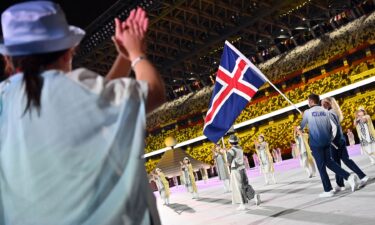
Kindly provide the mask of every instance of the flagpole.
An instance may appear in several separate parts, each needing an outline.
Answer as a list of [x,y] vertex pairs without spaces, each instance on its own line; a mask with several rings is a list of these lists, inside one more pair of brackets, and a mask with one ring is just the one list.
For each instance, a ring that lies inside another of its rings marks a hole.
[[221,139],[223,147],[224,149],[226,147],[225,144],[223,136]]
[[[226,164],[228,164],[227,159],[227,155],[225,150],[223,154],[224,158],[224,161],[226,165],[225,166],[225,167],[227,174],[231,174],[230,173],[229,165]],[[223,147],[224,151],[226,147],[225,145],[224,138],[224,137],[221,138],[221,139]]]
[[270,85],[286,99],[284,100],[287,100],[301,115],[302,113],[295,104],[288,99],[273,83],[269,80],[268,79],[264,74],[262,74],[263,76]]
[[255,70],[258,74],[262,76],[263,79],[267,82],[280,94],[301,114],[303,114],[302,113],[294,103],[292,102],[278,89],[256,66],[245,56],[236,48],[228,41],[225,41],[226,44],[232,48],[232,50],[236,52],[241,58],[245,60],[250,67]]

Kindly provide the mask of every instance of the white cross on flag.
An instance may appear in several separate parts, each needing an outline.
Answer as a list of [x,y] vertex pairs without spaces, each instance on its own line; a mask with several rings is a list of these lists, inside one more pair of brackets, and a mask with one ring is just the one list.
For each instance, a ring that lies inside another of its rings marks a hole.
[[256,67],[237,49],[226,40],[215,84],[208,111],[205,119],[204,134],[208,139],[215,143],[227,132],[241,112],[256,93],[259,87],[263,85],[266,81],[266,79],[262,72]]

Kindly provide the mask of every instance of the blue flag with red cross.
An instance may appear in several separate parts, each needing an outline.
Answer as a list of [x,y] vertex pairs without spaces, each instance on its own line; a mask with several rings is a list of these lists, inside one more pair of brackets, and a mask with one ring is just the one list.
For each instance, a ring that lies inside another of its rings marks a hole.
[[224,136],[239,115],[259,89],[266,81],[264,74],[254,65],[237,49],[226,40],[214,87],[208,110],[205,119],[205,123],[203,133],[209,140],[215,143],[222,137]]

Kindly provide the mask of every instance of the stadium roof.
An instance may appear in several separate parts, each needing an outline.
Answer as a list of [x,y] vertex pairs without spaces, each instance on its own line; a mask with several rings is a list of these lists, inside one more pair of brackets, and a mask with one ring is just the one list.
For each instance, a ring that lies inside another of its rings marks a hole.
[[[331,18],[364,1],[358,0],[245,0],[163,0],[159,1],[151,0],[119,0],[93,1],[87,0],[65,1],[58,1],[67,14],[68,22],[86,29],[87,35],[82,43],[75,62],[75,66],[84,66],[102,74],[106,73],[114,60],[116,53],[110,38],[114,30],[113,21],[114,17],[126,18],[131,9],[140,6],[148,11],[150,18],[150,31],[148,37],[148,57],[156,64],[165,80],[170,98],[177,97],[175,90],[182,87],[186,93],[194,90],[196,84],[201,87],[211,83],[210,76],[215,74],[224,40],[228,40],[232,42],[247,56],[256,63],[281,53],[296,45],[301,44],[326,32]],[[15,2],[21,1],[1,1],[0,6],[1,11]]]

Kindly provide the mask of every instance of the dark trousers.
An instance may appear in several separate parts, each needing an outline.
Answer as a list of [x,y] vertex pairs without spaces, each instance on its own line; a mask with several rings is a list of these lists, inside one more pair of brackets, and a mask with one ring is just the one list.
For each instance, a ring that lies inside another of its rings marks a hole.
[[339,166],[331,157],[330,145],[327,146],[321,147],[311,146],[313,156],[314,156],[317,166],[321,179],[323,187],[325,192],[328,192],[332,190],[332,188],[329,177],[327,173],[326,168],[327,167],[337,175],[344,178],[346,181],[350,175],[350,174]]
[[[357,174],[360,179],[364,178],[366,176],[363,171],[359,168],[355,162],[349,158],[348,152],[346,146],[346,141],[342,141],[337,145],[339,149],[335,149],[332,145],[331,148],[331,156],[334,161],[339,165],[341,166],[341,161],[351,170],[355,173]],[[338,186],[343,187],[344,187],[344,181],[343,177],[342,177],[337,174],[336,175],[336,182]]]
[[253,188],[249,183],[245,168],[244,169],[239,170],[239,172],[241,176],[242,188],[241,192],[243,203],[247,203],[249,199],[250,200],[254,198],[255,192]]

